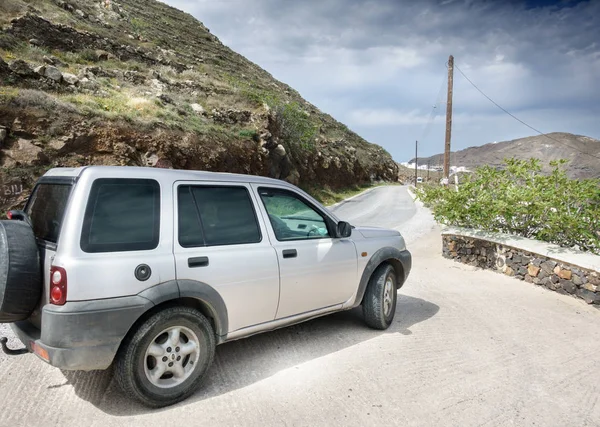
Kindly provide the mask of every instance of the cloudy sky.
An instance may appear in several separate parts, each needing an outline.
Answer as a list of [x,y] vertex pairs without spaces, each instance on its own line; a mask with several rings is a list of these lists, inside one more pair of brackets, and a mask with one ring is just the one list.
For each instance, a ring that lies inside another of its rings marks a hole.
[[[442,152],[444,143],[447,61],[450,54],[454,55],[456,65],[489,97],[527,123],[544,132],[569,132],[600,138],[600,0],[579,1],[559,0],[419,0],[165,0],[169,4],[192,14],[201,21],[225,44],[265,69],[275,77],[298,90],[302,96],[367,139],[386,148],[398,162],[414,157],[414,140],[419,140],[419,155],[426,156]],[[488,101],[455,70],[452,150],[533,135],[534,132],[508,116]]]

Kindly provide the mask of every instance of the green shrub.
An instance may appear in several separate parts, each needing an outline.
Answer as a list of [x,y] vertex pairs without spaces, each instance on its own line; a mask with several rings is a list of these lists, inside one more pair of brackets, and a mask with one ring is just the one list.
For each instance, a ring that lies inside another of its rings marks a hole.
[[256,139],[258,136],[258,134],[256,130],[252,129],[243,129],[239,131],[238,135],[243,138],[247,138]]
[[526,160],[506,159],[506,169],[498,170],[487,166],[478,168],[476,172],[456,189],[452,185],[448,187],[426,185],[417,189],[418,198],[432,208],[435,219],[444,224],[512,234],[575,248],[600,254],[600,179],[587,179],[573,180],[568,178],[563,167],[565,160],[550,162],[552,169],[551,174],[541,174],[540,160],[534,159]]
[[148,26],[148,24],[144,21],[140,19],[136,18],[132,18],[131,20],[130,18],[130,24],[132,29],[134,33],[141,34],[145,31]]
[[92,63],[98,61],[98,57],[96,53],[93,49],[86,48],[82,50],[81,50],[79,54],[80,58],[84,61],[90,62]]
[[292,147],[296,146],[309,151],[315,150],[315,144],[314,139],[318,129],[317,125],[313,123],[309,114],[305,112],[297,102],[292,102],[288,103],[282,103],[270,106],[273,110],[274,120],[272,133],[279,134],[287,145]]

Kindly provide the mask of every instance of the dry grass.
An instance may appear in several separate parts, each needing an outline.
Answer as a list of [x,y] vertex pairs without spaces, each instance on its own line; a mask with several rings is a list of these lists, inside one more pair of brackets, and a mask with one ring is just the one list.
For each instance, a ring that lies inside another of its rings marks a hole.
[[11,20],[17,17],[22,15],[26,12],[27,8],[26,3],[21,0],[0,0],[0,26],[4,26],[9,24]]
[[37,90],[27,89],[6,88],[10,98],[3,101],[14,107],[19,108],[37,108],[49,112],[77,112],[77,109],[69,103],[50,93]]

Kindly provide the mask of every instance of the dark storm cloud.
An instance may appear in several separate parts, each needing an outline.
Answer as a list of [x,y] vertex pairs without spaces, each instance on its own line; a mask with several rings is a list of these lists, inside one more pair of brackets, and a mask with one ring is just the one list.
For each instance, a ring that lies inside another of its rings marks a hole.
[[[342,121],[368,139],[384,146],[399,160],[409,157],[415,140],[422,136],[445,74],[448,55],[453,53],[457,64],[478,86],[499,103],[545,131],[567,131],[600,137],[600,124],[596,118],[600,111],[600,1],[493,1],[445,0],[438,1],[364,0],[250,0],[246,1],[190,0],[167,0],[169,4],[185,10],[206,24],[223,42],[295,88],[310,101]],[[509,118],[493,106],[457,73],[455,77],[455,148],[528,135],[531,131]],[[438,105],[438,115],[423,144],[424,152],[438,152],[443,135],[444,105]]]

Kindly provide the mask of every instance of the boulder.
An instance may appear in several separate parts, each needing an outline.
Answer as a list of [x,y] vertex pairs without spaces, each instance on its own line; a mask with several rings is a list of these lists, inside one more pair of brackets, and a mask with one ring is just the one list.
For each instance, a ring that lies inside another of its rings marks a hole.
[[286,155],[286,151],[284,146],[280,144],[278,144],[273,151],[273,154],[277,156],[278,157],[283,157]]
[[36,67],[35,66],[34,71],[35,73],[41,76],[44,76],[45,72],[46,65],[41,65]]
[[10,70],[14,73],[23,77],[34,77],[35,73],[28,63],[22,60],[14,60],[9,66]]
[[159,100],[167,104],[175,104],[175,101],[169,96],[165,94],[161,94],[156,97],[159,99]]
[[2,144],[5,140],[8,134],[8,132],[6,128],[2,127],[0,127],[0,149],[2,146]]
[[9,151],[10,156],[14,161],[19,162],[23,164],[31,164],[38,159],[39,154],[43,151],[41,148],[35,145],[31,141],[24,139],[19,139],[13,147]]
[[67,84],[74,85],[78,83],[79,82],[79,78],[76,76],[72,74],[68,73],[63,73],[62,75],[63,79]]
[[43,57],[43,61],[47,64],[49,65],[65,67],[66,66],[68,66],[58,58],[52,55],[48,56],[44,55]]
[[33,45],[34,46],[41,46],[41,44],[39,40],[34,38],[33,38],[29,40],[29,44]]
[[104,61],[108,60],[112,56],[109,52],[101,50],[96,50],[95,53],[95,55],[98,61]]
[[168,159],[164,158],[160,158],[153,167],[158,168],[172,169],[173,167],[172,162]]
[[198,113],[199,114],[203,114],[205,111],[203,107],[199,104],[195,103],[191,104],[190,105],[190,106],[194,112]]
[[52,66],[46,66],[45,68],[44,75],[46,78],[59,82],[62,80],[63,76],[61,72],[56,67]]

